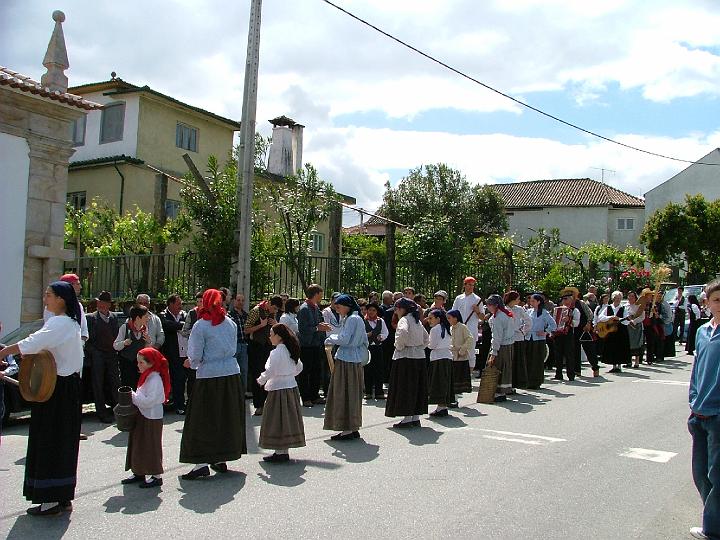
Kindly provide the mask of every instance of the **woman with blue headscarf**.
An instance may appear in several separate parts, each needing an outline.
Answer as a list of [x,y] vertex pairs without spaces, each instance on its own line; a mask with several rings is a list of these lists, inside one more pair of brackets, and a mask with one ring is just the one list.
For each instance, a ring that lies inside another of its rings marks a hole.
[[0,350],[0,360],[11,354],[37,354],[46,349],[54,357],[57,369],[57,379],[53,393],[46,402],[32,402],[25,468],[24,497],[38,505],[28,509],[27,513],[34,516],[54,515],[71,509],[75,493],[81,419],[80,374],[83,363],[83,350],[81,336],[81,310],[75,291],[69,283],[59,281],[51,284],[45,291],[44,300],[46,307],[54,316],[48,319],[42,328],[16,344]]
[[360,438],[359,430],[362,425],[362,405],[364,382],[364,375],[362,361],[368,353],[368,338],[363,320],[360,315],[360,307],[352,296],[343,293],[335,299],[335,308],[343,320],[338,332],[330,334],[324,344],[337,346],[334,368],[329,385],[323,429],[341,432],[331,437],[332,440],[348,440]]
[[448,417],[448,405],[455,401],[455,395],[453,390],[452,373],[453,356],[451,350],[452,343],[451,338],[450,324],[443,309],[432,309],[426,319],[430,326],[428,350],[430,350],[428,375],[429,383],[428,402],[437,405],[436,410],[429,414],[434,417]]
[[531,321],[531,327],[529,332],[525,335],[527,358],[527,389],[539,389],[544,381],[544,362],[548,354],[548,350],[546,344],[547,338],[557,329],[557,325],[554,319],[546,309],[544,296],[535,292],[530,298],[529,302],[531,307],[528,311]]
[[418,306],[415,302],[406,298],[401,298],[395,302],[395,313],[399,317],[395,337],[395,350],[391,369],[385,416],[390,417],[404,416],[401,421],[392,426],[396,428],[420,427],[419,415],[427,413],[428,403],[428,385],[425,349],[429,342],[428,332],[419,320]]

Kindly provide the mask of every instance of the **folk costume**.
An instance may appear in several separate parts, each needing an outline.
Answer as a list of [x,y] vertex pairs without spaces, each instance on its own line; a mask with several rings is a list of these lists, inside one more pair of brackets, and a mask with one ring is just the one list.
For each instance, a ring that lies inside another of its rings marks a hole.
[[513,365],[512,388],[527,388],[528,383],[526,336],[532,326],[532,322],[528,313],[519,305],[509,307],[513,314],[515,325],[513,349]]
[[46,402],[31,402],[31,415],[28,438],[23,493],[26,498],[34,503],[45,503],[28,510],[28,514],[39,515],[59,512],[70,507],[75,495],[81,416],[80,374],[83,364],[83,350],[80,321],[80,306],[73,288],[69,283],[58,281],[49,285],[54,293],[65,301],[66,313],[49,318],[41,329],[17,343],[21,355],[36,354],[46,349],[54,356],[57,369],[57,378],[53,394]]
[[423,325],[419,322],[418,305],[406,298],[401,298],[395,304],[396,308],[404,309],[406,313],[398,322],[395,335],[395,351],[393,355],[385,414],[388,417],[404,416],[403,420],[393,427],[416,427],[420,425],[419,415],[427,413],[428,401],[428,386],[425,353],[425,349],[429,342],[429,336]]
[[[388,339],[389,333],[384,321],[379,315],[371,317],[367,314],[364,320],[366,333],[368,336],[370,359],[370,363],[364,367],[364,374],[365,394],[366,398],[384,399],[385,397],[383,386],[385,372],[384,349],[384,341]],[[379,306],[376,311],[379,311]]]
[[475,344],[474,337],[468,327],[461,321],[462,313],[458,310],[452,310],[447,313],[459,321],[451,327],[451,350],[453,355],[452,372],[453,390],[454,394],[458,394],[467,393],[472,391],[471,380],[471,370],[474,366],[475,362],[475,356],[474,352]]
[[160,313],[160,319],[165,338],[160,350],[168,361],[171,379],[173,408],[180,414],[184,413],[186,402],[186,372],[183,364],[187,356],[187,338],[181,334],[187,317],[186,311],[182,310],[176,315],[167,308]]
[[[268,393],[257,383],[257,379],[262,371],[272,349],[272,346],[269,339],[271,324],[267,324],[249,335],[248,354],[250,388],[253,395],[253,405],[256,410],[263,408]],[[249,329],[257,325],[263,320],[274,317],[269,310],[269,301],[263,301],[250,310],[245,325],[245,332],[248,333]]]
[[194,470],[182,476],[187,480],[209,475],[208,465],[212,465],[214,470],[221,472],[227,471],[226,461],[239,459],[247,451],[245,429],[245,392],[238,364],[235,358],[237,335],[235,323],[225,315],[220,292],[209,288],[203,295],[203,306],[198,312],[199,319],[192,328],[188,346],[188,358],[192,367],[197,369],[197,376],[187,409],[180,447],[180,462],[196,464]]
[[360,316],[360,308],[353,297],[344,293],[335,300],[336,304],[351,308],[348,314],[343,320],[339,332],[330,334],[324,344],[337,346],[334,367],[329,384],[327,402],[325,408],[324,429],[342,432],[333,439],[359,438],[359,430],[362,425],[362,403],[364,383],[364,375],[361,361],[368,352],[368,337],[365,331],[365,322]]
[[611,372],[621,372],[621,365],[629,364],[631,360],[630,355],[630,348],[627,325],[621,322],[627,315],[625,306],[609,304],[604,311],[599,314],[598,319],[599,322],[607,322],[613,317],[617,317],[621,321],[617,321],[617,330],[608,334],[604,339],[603,356],[603,363],[614,366]]
[[531,326],[526,336],[526,360],[528,380],[527,385],[527,389],[536,389],[540,388],[544,380],[544,364],[548,351],[546,343],[547,337],[553,333],[557,328],[555,321],[545,308],[543,296],[537,294],[533,297],[540,302],[537,309],[532,309],[528,310],[531,322]]
[[428,389],[428,403],[439,405],[430,416],[447,416],[447,406],[455,401],[452,380],[452,360],[453,356],[451,351],[452,343],[450,326],[444,311],[439,309],[435,309],[430,312],[441,321],[431,328],[429,333],[430,365],[428,375],[429,382]]
[[271,353],[266,363],[265,369],[258,378],[258,384],[263,385],[268,394],[263,414],[258,445],[263,448],[276,450],[277,454],[287,455],[287,449],[306,446],[304,427],[299,393],[296,378],[303,370],[303,364],[301,360],[292,358],[288,349],[285,344],[279,343]]
[[[641,305],[636,303],[631,305],[626,306],[626,313],[631,318],[627,326],[628,338],[628,343],[631,357],[638,359],[642,358],[644,351],[644,335],[643,322],[646,317]],[[638,368],[639,361],[634,365]]]
[[[121,382],[123,386],[129,386],[136,390],[139,377],[136,360],[138,352],[143,348],[152,345],[149,336],[147,326],[143,325],[138,329],[132,320],[129,320],[120,326],[117,336],[113,344],[113,348],[118,351]],[[124,343],[126,339],[132,340],[129,346]]]
[[[576,375],[575,370],[576,365],[575,352],[575,344],[574,329],[580,327],[581,314],[577,308],[565,306],[568,310],[564,320],[557,324],[557,328],[552,337],[555,360],[555,372],[554,380],[563,380],[563,369],[564,367],[569,381],[573,381]],[[572,293],[564,297],[572,296]],[[563,307],[559,305],[557,309]]]
[[[140,375],[137,391],[132,391],[132,402],[139,410],[133,430],[129,434],[125,468],[132,471],[133,476],[122,482],[126,484],[144,481],[139,487],[154,487],[162,485],[163,462],[162,443],[163,415],[163,406],[170,394],[171,386],[168,361],[160,351],[150,347],[140,349],[139,353],[152,365]],[[147,474],[150,478],[144,479]]]
[[[118,354],[113,345],[119,330],[118,318],[110,311],[105,315],[98,311],[86,315],[89,337],[85,344],[85,351],[90,360],[91,366],[91,380],[96,413],[101,420],[112,421],[112,410],[107,405],[114,406],[118,400],[118,388],[121,387]],[[109,293],[104,292],[99,295],[100,300],[112,299]]]
[[498,387],[496,392],[498,396],[502,396],[512,393],[513,355],[513,347],[515,340],[515,335],[516,323],[514,320],[513,312],[506,308],[502,298],[498,295],[491,295],[487,300],[488,305],[496,306],[497,309],[490,319],[490,325],[492,329],[491,355],[495,357],[494,365],[501,371]]

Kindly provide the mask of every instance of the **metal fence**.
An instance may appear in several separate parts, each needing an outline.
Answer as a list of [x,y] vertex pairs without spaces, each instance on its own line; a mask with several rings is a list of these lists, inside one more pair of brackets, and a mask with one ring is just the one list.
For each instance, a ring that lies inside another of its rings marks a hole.
[[[186,300],[192,299],[197,291],[208,285],[198,269],[196,254],[168,254],[109,257],[83,257],[66,263],[66,270],[80,275],[84,298],[94,298],[101,290],[108,290],[117,300],[129,300],[141,292],[150,294],[154,298],[163,298],[172,293],[180,294]],[[262,263],[254,264],[251,279],[251,300],[255,301],[282,292],[302,299],[305,284],[318,283],[325,289],[327,297],[332,291],[343,291],[364,298],[372,291],[382,291],[386,285],[386,267],[381,262],[360,258],[305,257],[297,266],[283,256],[265,257]],[[478,281],[478,292],[484,294],[504,291],[512,287],[524,293],[541,287],[548,273],[547,268],[528,265],[511,265],[503,261],[494,260],[452,268],[440,268],[418,260],[398,260],[395,266],[395,289],[400,290],[411,285],[417,292],[429,295],[442,288],[452,294],[460,290],[464,276],[473,275]],[[558,279],[565,285],[575,285],[582,289],[591,279],[606,276],[608,272],[599,272],[592,276],[577,266],[567,265],[555,270]]]

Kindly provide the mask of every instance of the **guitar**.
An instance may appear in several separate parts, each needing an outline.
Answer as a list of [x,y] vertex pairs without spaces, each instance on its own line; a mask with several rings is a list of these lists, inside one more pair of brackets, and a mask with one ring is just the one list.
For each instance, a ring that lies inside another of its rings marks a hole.
[[610,334],[618,331],[618,320],[610,320],[603,322],[598,322],[595,327],[595,331],[598,336],[602,339],[606,338]]

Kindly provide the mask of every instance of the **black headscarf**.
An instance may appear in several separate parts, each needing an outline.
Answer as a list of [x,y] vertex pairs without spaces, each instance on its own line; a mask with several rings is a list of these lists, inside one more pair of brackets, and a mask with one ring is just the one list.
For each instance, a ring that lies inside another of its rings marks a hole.
[[81,324],[81,307],[74,289],[71,284],[63,281],[57,281],[50,284],[50,287],[56,295],[64,300],[66,308],[66,315],[73,319],[79,324]]
[[447,318],[445,310],[440,309],[434,309],[429,313],[440,320],[441,332],[441,338],[445,337],[446,331],[449,335],[451,328],[451,326]]
[[351,315],[354,310],[359,314],[361,310],[355,299],[351,295],[347,294],[340,294],[335,300],[335,304],[343,305],[351,309],[348,315]]
[[418,306],[415,302],[409,299],[403,297],[395,302],[395,308],[399,308],[404,309],[407,313],[412,315],[417,323],[419,323],[419,319]]

